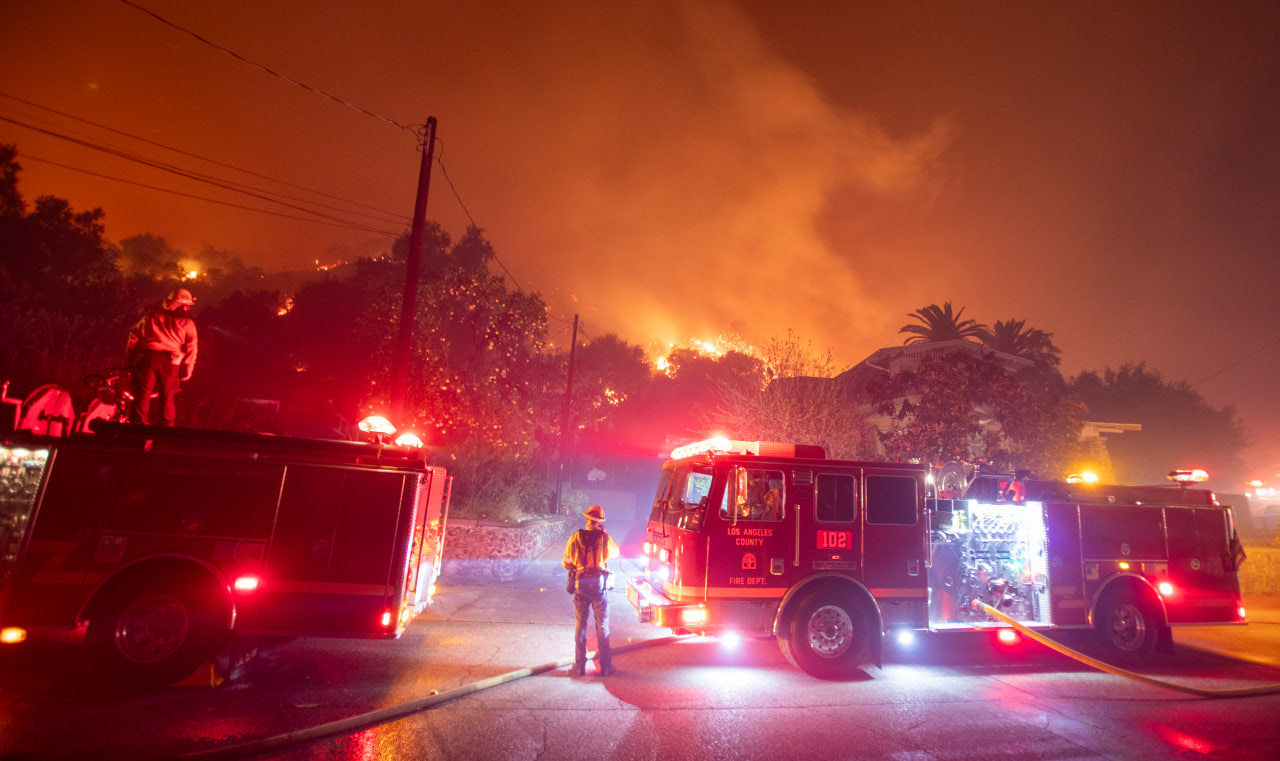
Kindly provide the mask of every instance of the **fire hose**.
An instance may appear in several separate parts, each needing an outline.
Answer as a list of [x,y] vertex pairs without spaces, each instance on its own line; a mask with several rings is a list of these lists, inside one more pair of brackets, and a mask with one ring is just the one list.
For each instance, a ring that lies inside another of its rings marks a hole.
[[[349,734],[394,721],[467,696],[528,677],[550,672],[574,663],[571,656],[555,661],[520,669],[414,700],[308,728],[228,746],[223,746],[181,755],[177,759],[187,761],[240,758],[343,734]],[[1200,697],[1217,699],[1258,696],[1280,693],[1280,683],[1241,688],[1207,689],[1167,682],[1119,668],[1066,647],[1025,626],[989,605],[979,604],[985,612],[1032,640],[1094,669],[1142,683]],[[672,643],[687,638],[683,636],[669,636],[613,647],[614,655]],[[587,656],[593,660],[597,653],[591,652]]]
[[[394,721],[473,694],[528,677],[553,671],[573,663],[575,659],[571,656],[559,660],[517,670],[464,685],[451,690],[312,727],[237,744],[218,747],[176,756],[180,761],[237,758],[259,754],[289,746],[301,744],[341,734],[349,734]],[[683,636],[669,636],[612,647],[613,655],[671,643],[687,638]],[[594,660],[597,652],[588,652],[588,658]]]
[[1145,684],[1200,697],[1217,699],[1259,696],[1280,693],[1280,683],[1276,683],[1242,688],[1209,689],[1177,684],[1156,679],[1117,667],[1073,650],[1014,620],[990,605],[980,603],[982,610],[1030,639],[1072,659],[1098,670]]

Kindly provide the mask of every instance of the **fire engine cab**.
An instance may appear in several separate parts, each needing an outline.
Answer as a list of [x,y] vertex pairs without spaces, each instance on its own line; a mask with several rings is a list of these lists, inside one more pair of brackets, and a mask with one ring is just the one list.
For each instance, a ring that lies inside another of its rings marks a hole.
[[0,439],[0,642],[19,642],[33,629],[85,625],[85,640],[94,663],[107,675],[134,683],[163,684],[181,680],[220,651],[232,634],[396,638],[430,600],[440,567],[450,482],[445,469],[428,465],[419,450],[397,446],[96,422],[94,432],[47,438],[20,431]]
[[1173,646],[1169,627],[1184,624],[1244,624],[1237,570],[1240,560],[1231,515],[1207,490],[1186,487],[1191,475],[1177,471],[1178,485],[1145,487],[1038,481],[1010,476],[975,478],[954,498],[935,497],[926,465],[828,460],[817,446],[717,439],[679,448],[663,466],[646,533],[644,575],[628,579],[628,597],[641,620],[676,631],[713,635],[774,636],[792,664],[817,677],[843,677],[866,663],[880,664],[883,635],[901,631],[968,631],[1006,627],[982,609],[983,602],[1024,625],[1039,629],[1092,629],[1103,655],[1122,662]]

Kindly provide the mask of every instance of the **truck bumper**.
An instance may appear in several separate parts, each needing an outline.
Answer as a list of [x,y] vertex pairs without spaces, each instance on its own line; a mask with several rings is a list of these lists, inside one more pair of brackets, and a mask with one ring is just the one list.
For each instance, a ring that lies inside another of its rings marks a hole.
[[703,630],[707,622],[707,610],[702,603],[674,603],[650,582],[642,577],[632,577],[627,580],[627,599],[636,610],[640,623],[650,623],[657,627],[678,630]]

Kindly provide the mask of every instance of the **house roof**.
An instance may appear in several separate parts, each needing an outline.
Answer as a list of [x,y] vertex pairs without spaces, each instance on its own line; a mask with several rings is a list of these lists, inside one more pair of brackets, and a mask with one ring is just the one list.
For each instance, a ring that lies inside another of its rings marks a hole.
[[940,356],[955,351],[961,351],[976,355],[992,355],[998,358],[1007,370],[1016,372],[1036,365],[1032,360],[992,349],[982,344],[962,339],[955,339],[946,341],[913,343],[879,349],[838,376],[837,380],[860,394],[873,379],[905,369],[914,369],[924,358]]

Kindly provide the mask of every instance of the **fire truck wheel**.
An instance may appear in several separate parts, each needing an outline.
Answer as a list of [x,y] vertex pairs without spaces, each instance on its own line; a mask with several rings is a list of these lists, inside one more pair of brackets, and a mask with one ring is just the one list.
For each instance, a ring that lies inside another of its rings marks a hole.
[[856,672],[866,656],[871,642],[867,623],[854,599],[831,590],[816,590],[800,600],[787,624],[779,633],[779,644],[785,656],[797,667],[815,677],[830,679],[848,678]]
[[1093,624],[1097,643],[1105,659],[1113,662],[1128,663],[1139,661],[1150,655],[1158,643],[1161,625],[1151,606],[1131,589],[1114,589],[1103,595],[1094,614]]
[[175,574],[169,579],[137,579],[114,590],[93,610],[86,632],[86,642],[92,662],[107,678],[126,686],[152,687],[166,685],[182,679],[215,656],[229,638],[227,601],[210,579],[201,579],[192,574]]

